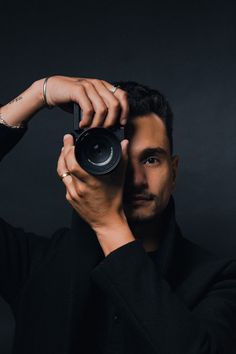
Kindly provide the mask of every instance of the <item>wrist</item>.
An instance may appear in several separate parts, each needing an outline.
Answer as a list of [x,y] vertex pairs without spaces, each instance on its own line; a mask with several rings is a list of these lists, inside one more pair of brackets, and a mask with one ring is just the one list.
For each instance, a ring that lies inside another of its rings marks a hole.
[[43,98],[42,91],[43,80],[39,80],[35,82],[27,89],[17,97],[1,108],[1,115],[3,120],[10,126],[15,126],[23,124],[31,118],[38,111],[44,106],[44,102]]
[[115,227],[123,227],[126,225],[128,225],[126,217],[123,211],[119,212],[115,212],[110,215],[106,215],[108,216],[106,218],[102,218],[98,223],[91,225],[91,226],[95,233],[102,234],[107,231],[105,230],[110,230],[114,228]]
[[95,227],[94,230],[105,255],[106,256],[113,251],[118,248],[126,244],[135,240],[135,238],[130,229],[127,221],[125,216],[115,216],[111,218],[108,222],[101,226]]
[[43,90],[45,79],[45,78],[37,80],[31,85],[31,87],[30,88],[34,97],[35,103],[39,108],[39,109],[45,107],[46,105],[46,104],[43,91],[44,89]]

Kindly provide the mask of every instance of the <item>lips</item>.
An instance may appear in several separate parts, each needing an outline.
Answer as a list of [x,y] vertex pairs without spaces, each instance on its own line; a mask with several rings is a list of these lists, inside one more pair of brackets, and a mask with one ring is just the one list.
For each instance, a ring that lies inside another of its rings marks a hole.
[[131,199],[134,200],[150,200],[150,197],[139,195],[134,195],[134,197],[133,195]]
[[135,195],[130,195],[126,198],[125,199],[129,202],[133,203],[144,202],[152,200],[152,198],[150,196],[137,194]]

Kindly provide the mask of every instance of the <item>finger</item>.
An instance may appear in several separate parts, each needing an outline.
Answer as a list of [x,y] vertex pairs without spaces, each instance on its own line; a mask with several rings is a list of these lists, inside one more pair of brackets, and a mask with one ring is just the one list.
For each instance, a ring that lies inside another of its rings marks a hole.
[[67,200],[73,207],[79,204],[80,202],[80,200],[83,195],[81,192],[81,182],[74,177],[72,175],[72,180],[70,181],[69,179],[65,178],[64,177],[63,182],[66,188],[66,198]]
[[[102,126],[105,120],[108,113],[108,107],[104,99],[102,98],[100,90],[97,90],[97,89],[90,80],[84,80],[83,84],[87,95],[89,98],[93,106],[95,113],[92,119],[89,123],[90,127],[93,127]],[[83,124],[82,125],[83,121],[82,119],[81,127],[85,126]]]
[[128,159],[128,151],[129,141],[127,139],[123,139],[125,140],[122,140],[121,144],[122,154],[122,158],[125,163],[127,163]]
[[[59,177],[61,178],[61,177],[64,173],[69,172],[68,168],[65,162],[63,149],[65,148],[62,148],[57,164],[57,172]],[[72,179],[73,178],[69,175],[68,175],[62,179],[63,183],[65,179],[68,179],[70,182]]]
[[62,181],[66,188],[66,198],[68,201],[72,201],[76,202],[81,195],[80,190],[82,186],[82,182],[78,179],[72,175],[68,175],[62,178],[61,177],[65,172],[69,171],[68,167],[65,161],[64,154],[64,148],[62,148],[61,153],[58,160],[57,168],[57,172]]
[[99,93],[99,94],[104,101],[108,109],[103,126],[107,128],[113,125],[119,121],[121,112],[121,106],[119,101],[109,89],[104,85],[103,81],[94,79],[92,79],[92,82],[94,86]]
[[[129,109],[128,96],[127,92],[121,89],[122,88],[117,88],[117,89],[113,95],[118,99],[121,108],[120,117],[120,123],[121,125],[125,125],[127,122],[129,114]],[[105,81],[103,81],[104,85],[106,86],[108,90],[113,90],[111,89],[115,87],[109,83]]]
[[[75,148],[73,145],[71,148],[71,145],[68,149],[67,151],[65,146],[64,151],[64,157],[65,165],[66,165],[69,172],[78,179],[82,182],[86,181],[89,175],[78,163],[75,157]],[[66,143],[68,142],[66,135],[64,139]]]
[[124,184],[125,175],[128,162],[128,149],[129,141],[126,139],[124,139],[121,143],[122,154],[122,158],[119,165],[119,172],[118,177],[119,175],[119,181],[122,180]]
[[74,139],[72,135],[70,134],[66,134],[66,136],[65,134],[63,138],[64,148],[64,157],[74,146]]
[[71,98],[70,96],[71,101],[75,102],[76,103],[80,106],[82,114],[82,119],[80,123],[81,128],[82,126],[84,127],[90,124],[92,120],[95,113],[95,111],[91,101],[90,100],[82,84],[78,82],[74,82],[73,85],[73,89],[71,89]]
[[120,123],[121,125],[125,125],[127,123],[129,115],[129,109],[128,96],[127,92],[119,88],[114,94],[119,99],[122,109],[122,113],[120,119]]
[[78,202],[79,197],[81,197],[80,188],[80,184],[81,182],[74,177],[73,176],[69,176],[72,178],[70,179],[66,177],[62,180],[66,188],[66,199],[69,201]]

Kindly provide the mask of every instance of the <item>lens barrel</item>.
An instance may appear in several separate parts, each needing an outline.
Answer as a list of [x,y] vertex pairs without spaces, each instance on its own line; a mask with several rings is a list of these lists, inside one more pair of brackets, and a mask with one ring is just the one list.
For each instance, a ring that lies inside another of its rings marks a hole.
[[114,133],[108,129],[101,127],[97,127],[95,128],[90,128],[82,132],[77,139],[75,145],[75,155],[76,159],[82,168],[91,174],[96,175],[102,175],[107,174],[114,170],[118,164],[122,156],[120,141]]

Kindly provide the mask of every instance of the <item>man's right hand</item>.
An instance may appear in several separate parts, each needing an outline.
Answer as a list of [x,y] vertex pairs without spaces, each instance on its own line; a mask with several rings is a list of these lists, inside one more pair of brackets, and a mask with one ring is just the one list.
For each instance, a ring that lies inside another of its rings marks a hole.
[[99,126],[109,127],[113,125],[118,121],[123,125],[126,123],[129,111],[127,96],[126,92],[119,88],[113,94],[112,91],[113,85],[103,80],[84,78],[75,78],[59,76],[53,76],[48,79],[47,86],[47,103],[52,106],[62,105],[72,101],[76,103],[81,107],[82,115],[81,128],[88,126],[92,127]]
[[[112,91],[113,86],[106,81],[96,79],[59,76],[52,76],[47,81],[47,91],[46,89],[47,103],[51,106],[62,106],[72,102],[76,103],[81,107],[82,113],[82,120],[80,124],[80,128],[87,127],[94,127],[98,126],[109,127],[119,121],[123,126],[127,121],[129,109],[126,91],[119,88],[113,94]],[[17,125],[30,119],[39,110],[45,106],[45,102],[43,92],[44,78],[36,81],[25,91],[15,99],[1,108],[1,117],[10,125]]]

